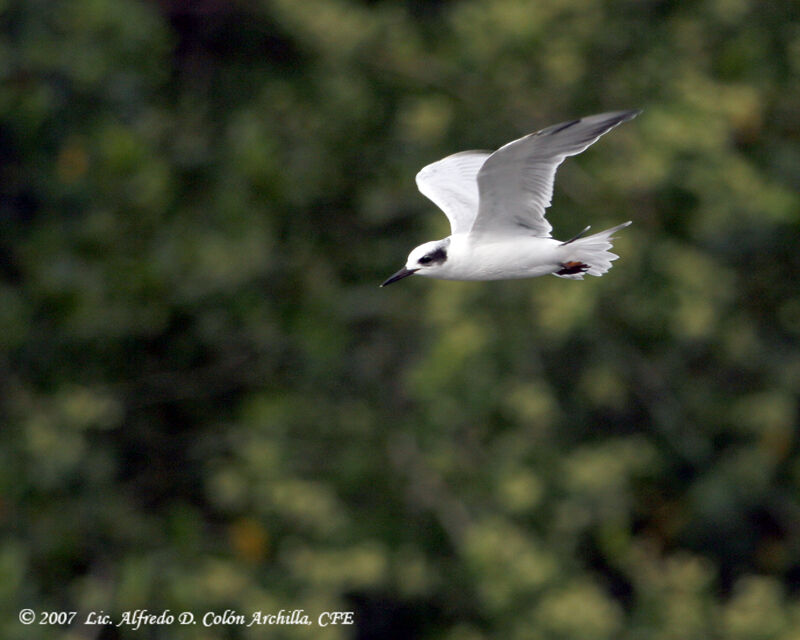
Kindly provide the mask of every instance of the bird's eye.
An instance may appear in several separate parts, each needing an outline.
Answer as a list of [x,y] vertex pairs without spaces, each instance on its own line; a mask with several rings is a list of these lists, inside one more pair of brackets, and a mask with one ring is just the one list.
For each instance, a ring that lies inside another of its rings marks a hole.
[[422,257],[418,260],[419,265],[420,264],[428,264],[432,261],[432,257],[430,255],[427,255]]

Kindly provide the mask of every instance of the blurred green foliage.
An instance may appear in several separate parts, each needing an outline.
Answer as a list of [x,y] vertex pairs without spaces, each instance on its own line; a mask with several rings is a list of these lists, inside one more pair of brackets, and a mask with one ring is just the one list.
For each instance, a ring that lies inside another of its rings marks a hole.
[[[6,0],[0,3],[0,543],[0,634],[5,638],[384,638],[594,640],[796,640],[800,635],[800,452],[797,440],[800,338],[800,6],[793,2],[609,0],[230,1]],[[633,219],[616,244],[621,259],[603,279],[460,283],[411,279],[382,291],[377,286],[417,243],[448,234],[445,220],[414,188],[418,168],[458,149],[494,147],[539,127],[598,111],[637,107],[645,112],[560,169],[551,217],[559,238]],[[161,611],[356,610],[356,628],[102,628],[23,627],[16,617],[22,607],[43,610]]]

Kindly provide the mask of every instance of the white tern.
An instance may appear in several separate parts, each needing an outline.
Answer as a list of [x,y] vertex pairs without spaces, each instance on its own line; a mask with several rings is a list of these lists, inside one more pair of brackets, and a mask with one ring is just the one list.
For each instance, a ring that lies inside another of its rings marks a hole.
[[551,237],[551,226],[545,217],[545,210],[551,203],[555,173],[566,157],[579,154],[614,127],[635,117],[640,111],[628,110],[595,115],[551,126],[511,142],[494,151],[466,151],[454,154],[424,167],[415,177],[419,190],[443,211],[451,224],[451,235],[443,239],[424,243],[412,250],[404,267],[380,285],[384,286],[412,275],[451,280],[494,280],[526,278],[552,274],[563,278],[582,279],[585,274],[600,276],[608,271],[618,256],[610,251],[614,233],[632,223],[629,221],[593,235],[585,236],[589,226],[570,240],[560,241]]

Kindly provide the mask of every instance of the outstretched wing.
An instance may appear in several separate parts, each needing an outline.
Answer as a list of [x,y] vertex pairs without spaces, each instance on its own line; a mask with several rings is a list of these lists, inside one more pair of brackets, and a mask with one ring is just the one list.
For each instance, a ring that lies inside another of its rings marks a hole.
[[470,231],[477,234],[516,235],[526,232],[539,237],[549,237],[552,227],[545,218],[545,210],[551,203],[555,172],[566,157],[579,154],[610,129],[638,115],[638,109],[595,115],[549,127],[504,145],[489,157],[480,168],[477,179],[480,202],[478,212]]
[[419,191],[437,205],[446,215],[450,222],[452,234],[470,231],[478,211],[479,197],[477,178],[480,168],[492,153],[487,151],[463,151],[449,156],[426,166],[417,173],[416,180]]

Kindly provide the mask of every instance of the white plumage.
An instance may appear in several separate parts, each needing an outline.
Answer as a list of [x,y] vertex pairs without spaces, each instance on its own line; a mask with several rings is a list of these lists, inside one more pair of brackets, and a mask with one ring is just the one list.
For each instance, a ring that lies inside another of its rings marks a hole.
[[429,277],[456,280],[491,280],[533,277],[549,274],[581,280],[584,274],[599,276],[606,272],[618,256],[610,252],[614,232],[630,224],[626,223],[588,237],[578,236],[565,242],[551,238],[552,227],[545,217],[545,210],[551,203],[556,170],[566,157],[577,155],[614,127],[636,116],[640,111],[633,110],[600,114],[552,126],[510,142],[496,151],[467,151],[454,154],[424,167],[415,177],[419,190],[439,207],[450,220],[451,235],[443,239],[422,244],[410,253],[405,267],[385,281],[381,287],[413,274]]

